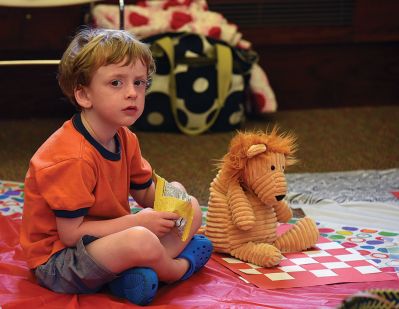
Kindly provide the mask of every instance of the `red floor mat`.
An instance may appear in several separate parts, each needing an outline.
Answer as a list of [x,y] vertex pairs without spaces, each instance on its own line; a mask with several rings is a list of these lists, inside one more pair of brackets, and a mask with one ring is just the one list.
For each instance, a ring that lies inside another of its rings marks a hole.
[[[155,299],[149,308],[191,308],[195,307],[208,308],[229,308],[233,307],[244,308],[334,308],[345,298],[361,290],[372,288],[399,288],[399,280],[376,282],[339,284],[302,288],[295,288],[275,290],[265,290],[243,282],[232,272],[211,259],[202,270],[187,281],[161,287]],[[0,216],[0,304],[3,309],[16,308],[63,308],[67,309],[78,308],[131,308],[136,306],[112,296],[105,291],[94,295],[65,295],[52,292],[37,285],[23,258],[22,251],[18,241],[19,235],[20,219],[16,216]]]

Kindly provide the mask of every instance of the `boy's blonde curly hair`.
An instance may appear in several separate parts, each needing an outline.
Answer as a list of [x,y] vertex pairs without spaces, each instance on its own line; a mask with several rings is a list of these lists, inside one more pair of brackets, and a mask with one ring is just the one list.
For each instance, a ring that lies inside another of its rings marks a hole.
[[149,46],[135,38],[131,33],[123,30],[116,30],[96,28],[86,28],[79,31],[69,45],[62,57],[59,65],[57,78],[60,88],[69,100],[80,110],[81,109],[76,100],[74,94],[74,90],[79,86],[88,86],[94,73],[99,67],[111,64],[116,64],[121,62],[125,65],[131,64],[139,60],[147,67],[147,78],[150,79],[155,70],[155,64]]

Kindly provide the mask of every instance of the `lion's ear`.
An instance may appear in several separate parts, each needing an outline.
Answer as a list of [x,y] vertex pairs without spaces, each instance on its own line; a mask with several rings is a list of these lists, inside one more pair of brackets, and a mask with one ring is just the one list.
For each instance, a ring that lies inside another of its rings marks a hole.
[[246,156],[249,158],[251,158],[257,155],[266,151],[267,149],[266,145],[264,144],[257,144],[250,146],[248,150],[247,151]]

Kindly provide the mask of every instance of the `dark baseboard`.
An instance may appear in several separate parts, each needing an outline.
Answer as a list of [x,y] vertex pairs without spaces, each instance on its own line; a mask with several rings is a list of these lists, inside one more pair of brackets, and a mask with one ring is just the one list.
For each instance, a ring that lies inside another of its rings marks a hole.
[[74,108],[72,104],[68,102],[59,88],[56,78],[57,70],[57,66],[50,65],[42,66],[8,66],[0,67],[1,99],[1,111],[0,118],[19,118],[42,117],[68,117],[73,114]]
[[280,109],[315,108],[357,106],[398,105],[399,101],[399,42],[380,42],[376,43],[299,45],[276,45],[255,47],[260,56],[260,63],[267,73],[271,85],[275,92]]

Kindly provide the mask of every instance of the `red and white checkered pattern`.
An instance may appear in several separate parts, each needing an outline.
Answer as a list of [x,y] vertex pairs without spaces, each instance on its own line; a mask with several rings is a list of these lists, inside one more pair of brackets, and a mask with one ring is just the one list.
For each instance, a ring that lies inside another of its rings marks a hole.
[[278,266],[270,268],[263,268],[249,263],[245,263],[237,259],[225,255],[213,253],[212,258],[223,265],[236,273],[245,280],[259,287],[271,289],[310,286],[349,282],[379,281],[396,279],[392,274],[385,273],[379,269],[372,261],[368,260],[353,249],[348,249],[337,243],[321,237],[315,248],[312,250],[296,253],[285,253],[283,259]]

